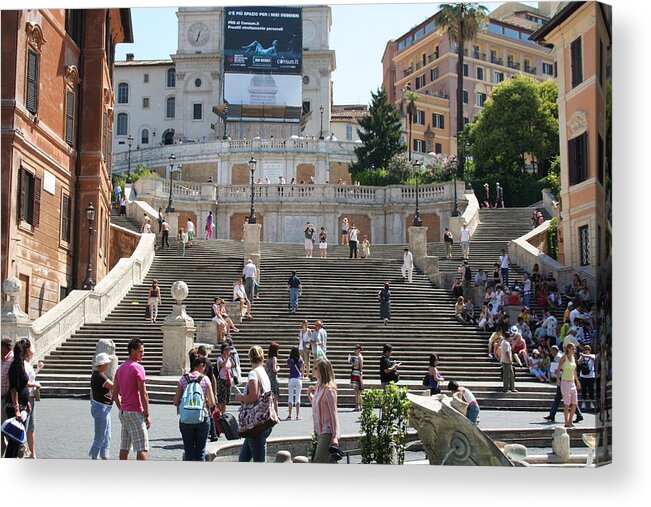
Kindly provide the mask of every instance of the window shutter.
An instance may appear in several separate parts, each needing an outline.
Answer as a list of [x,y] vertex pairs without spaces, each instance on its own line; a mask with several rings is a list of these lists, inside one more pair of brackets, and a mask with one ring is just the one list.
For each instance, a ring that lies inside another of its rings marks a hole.
[[61,214],[62,218],[61,227],[61,239],[66,242],[70,242],[71,221],[70,208],[70,200],[69,196],[64,194],[62,197],[62,205]]
[[102,151],[103,159],[106,160],[107,158],[107,142],[108,120],[108,113],[104,112],[103,116],[103,120],[102,143]]
[[38,109],[38,73],[39,75],[38,62],[39,56],[36,52],[28,51],[27,74],[26,107],[29,112],[36,114]]
[[569,180],[570,185],[576,184],[577,180],[576,154],[575,147],[575,139],[568,141],[568,151],[569,173]]
[[25,218],[23,213],[24,209],[25,198],[24,191],[25,193],[24,184],[24,171],[21,167],[18,172],[18,214],[17,218],[19,223]]
[[579,37],[571,43],[571,61],[572,83],[572,88],[576,87],[583,81],[582,70],[582,49],[581,38]]
[[75,103],[75,94],[71,91],[67,91],[66,97],[66,112],[65,135],[65,140],[68,145],[72,146],[73,144],[74,121]]
[[34,176],[33,203],[32,217],[33,215],[32,225],[37,228],[40,224],[40,216],[41,194],[41,178]]

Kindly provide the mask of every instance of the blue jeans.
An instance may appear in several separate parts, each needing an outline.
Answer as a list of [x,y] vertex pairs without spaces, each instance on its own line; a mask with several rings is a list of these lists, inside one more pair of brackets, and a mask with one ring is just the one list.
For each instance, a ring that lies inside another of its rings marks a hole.
[[477,424],[477,419],[479,415],[480,411],[479,406],[475,404],[468,407],[467,410],[466,416],[473,424]]
[[530,299],[530,293],[524,293],[523,296],[523,304],[528,307],[529,307]]
[[295,310],[297,309],[298,305],[299,293],[299,289],[297,288],[290,288],[290,309]]
[[91,414],[94,420],[94,439],[88,456],[96,460],[99,457],[103,459],[109,459],[109,452],[111,436],[111,419],[110,417],[112,406],[91,400]]
[[208,435],[210,427],[210,423],[207,417],[203,422],[195,424],[188,424],[179,422],[179,426],[181,433],[185,452],[184,461],[206,461],[205,456],[205,452]]
[[501,268],[501,272],[503,281],[503,285],[505,288],[509,286],[508,282],[509,272],[509,268]]
[[272,427],[255,437],[245,438],[240,452],[238,462],[248,462],[252,460],[255,462],[266,462],[267,445],[266,441],[272,431]]

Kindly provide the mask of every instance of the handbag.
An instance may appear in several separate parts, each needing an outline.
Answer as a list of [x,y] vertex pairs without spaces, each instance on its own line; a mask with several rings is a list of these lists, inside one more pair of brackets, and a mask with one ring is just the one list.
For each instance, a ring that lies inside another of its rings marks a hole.
[[[274,406],[274,395],[272,391],[268,391],[260,394],[257,400],[253,403],[243,403],[239,410],[239,435],[244,438],[254,437],[277,424],[279,419]],[[259,388],[262,389],[262,383],[259,381]]]
[[429,387],[429,383],[430,375],[428,372],[424,377],[422,381],[422,385],[428,387]]

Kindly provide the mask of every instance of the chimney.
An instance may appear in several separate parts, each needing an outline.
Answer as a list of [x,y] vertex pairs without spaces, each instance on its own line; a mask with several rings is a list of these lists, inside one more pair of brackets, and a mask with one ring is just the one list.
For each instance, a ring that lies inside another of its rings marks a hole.
[[133,61],[134,59],[134,53],[127,53],[126,56],[126,61]]

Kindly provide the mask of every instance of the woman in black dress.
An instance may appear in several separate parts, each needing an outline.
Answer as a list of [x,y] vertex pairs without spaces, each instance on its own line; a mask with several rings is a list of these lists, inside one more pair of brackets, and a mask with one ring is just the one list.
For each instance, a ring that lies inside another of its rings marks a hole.
[[391,295],[389,283],[385,283],[384,288],[379,291],[377,296],[380,303],[380,318],[384,320],[384,325],[386,326],[391,317]]

